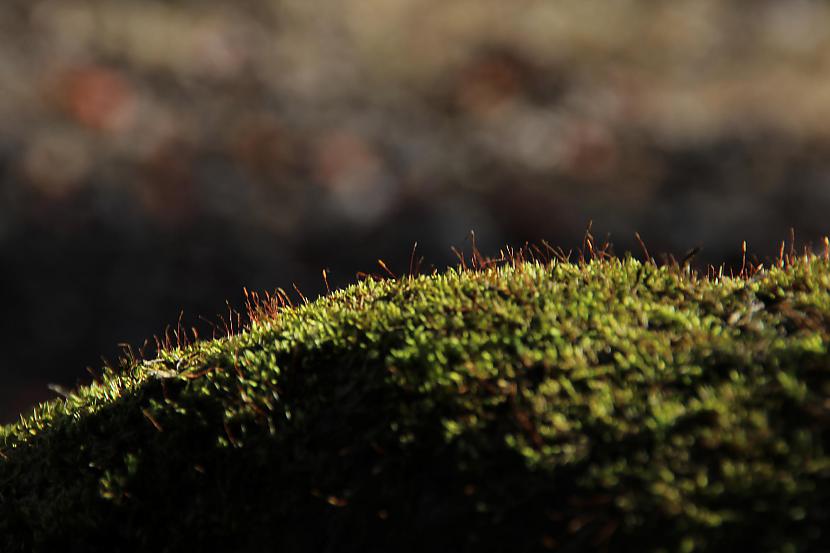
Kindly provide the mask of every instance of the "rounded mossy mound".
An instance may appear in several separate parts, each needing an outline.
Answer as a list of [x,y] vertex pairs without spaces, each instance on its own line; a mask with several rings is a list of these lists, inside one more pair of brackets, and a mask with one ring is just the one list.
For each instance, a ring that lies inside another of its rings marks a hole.
[[283,309],[235,336],[164,352],[157,360],[138,362],[64,398],[46,404],[0,432],[0,545],[1,551],[232,551],[236,552],[499,551],[830,551],[830,264],[822,258],[804,258],[785,269],[762,270],[747,278],[703,278],[687,270],[643,264],[630,258],[575,264],[552,262],[358,284],[301,307]]

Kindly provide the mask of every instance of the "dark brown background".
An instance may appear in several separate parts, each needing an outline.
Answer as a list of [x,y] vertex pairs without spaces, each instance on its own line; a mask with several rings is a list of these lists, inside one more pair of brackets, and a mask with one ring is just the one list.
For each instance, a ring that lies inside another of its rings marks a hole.
[[88,380],[85,370],[117,356],[119,342],[136,346],[179,319],[208,331],[203,321],[242,303],[242,288],[270,290],[295,283],[310,297],[324,289],[320,270],[329,268],[332,285],[352,283],[356,271],[373,271],[382,257],[394,271],[406,271],[412,245],[438,268],[454,261],[450,245],[462,247],[471,228],[486,255],[504,245],[544,239],[567,248],[577,245],[590,219],[599,238],[609,233],[618,251],[638,250],[632,234],[639,230],[652,250],[679,254],[702,245],[698,263],[736,262],[743,239],[757,256],[774,255],[792,226],[802,241],[819,241],[826,232],[830,192],[830,10],[826,2],[687,0],[656,2],[454,0],[272,1],[6,0],[0,8],[0,420],[9,420],[38,401],[53,397],[49,382],[70,386]]

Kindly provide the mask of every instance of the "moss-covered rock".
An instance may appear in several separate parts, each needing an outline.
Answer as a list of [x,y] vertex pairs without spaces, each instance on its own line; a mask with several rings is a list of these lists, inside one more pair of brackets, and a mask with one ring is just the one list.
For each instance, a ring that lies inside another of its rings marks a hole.
[[301,307],[284,308],[236,335],[163,352],[157,360],[136,362],[63,399],[45,404],[0,432],[0,541],[1,551],[467,551],[830,551],[830,264],[823,258],[804,257],[785,269],[762,270],[747,278],[705,278],[686,270],[615,258],[581,264],[536,263],[377,282],[368,280]]

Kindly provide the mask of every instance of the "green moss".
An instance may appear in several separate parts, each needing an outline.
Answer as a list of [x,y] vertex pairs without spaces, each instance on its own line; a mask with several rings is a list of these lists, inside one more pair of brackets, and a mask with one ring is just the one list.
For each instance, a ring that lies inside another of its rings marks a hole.
[[62,399],[43,404],[18,423],[0,429],[0,549],[4,551],[398,551],[818,551],[830,549],[830,357],[830,263],[807,257],[785,269],[762,270],[749,278],[703,278],[687,270],[643,264],[628,257],[581,264],[525,264],[476,272],[460,271],[395,281],[366,281],[257,323],[238,335],[165,352],[156,360],[136,363]]

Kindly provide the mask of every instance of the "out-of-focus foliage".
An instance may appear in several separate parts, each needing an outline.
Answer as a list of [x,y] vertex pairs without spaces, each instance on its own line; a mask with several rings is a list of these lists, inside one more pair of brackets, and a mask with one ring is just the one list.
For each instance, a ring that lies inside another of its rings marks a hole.
[[633,247],[632,232],[640,230],[653,250],[679,252],[703,244],[700,261],[722,260],[746,238],[759,254],[771,253],[793,225],[806,240],[824,235],[830,195],[830,4],[816,1],[737,1],[457,0],[269,1],[7,0],[0,8],[0,251],[0,299],[17,317],[0,323],[0,333],[19,348],[1,362],[0,371],[12,381],[71,380],[119,340],[133,342],[175,320],[182,307],[193,317],[221,310],[216,298],[236,298],[241,287],[270,288],[297,280],[309,292],[322,287],[318,272],[326,266],[340,285],[381,257],[403,267],[413,241],[436,264],[474,227],[484,249],[546,237],[561,243],[576,239],[590,218],[623,249]]

